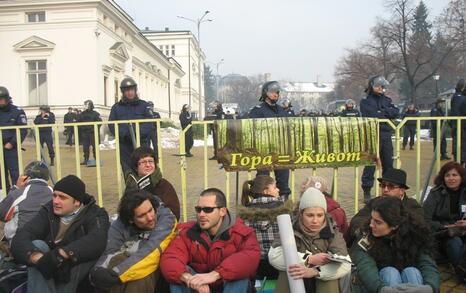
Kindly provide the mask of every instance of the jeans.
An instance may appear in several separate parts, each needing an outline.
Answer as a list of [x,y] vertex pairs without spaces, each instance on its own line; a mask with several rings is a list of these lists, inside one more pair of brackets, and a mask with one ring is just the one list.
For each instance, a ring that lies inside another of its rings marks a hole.
[[459,237],[452,237],[446,241],[446,253],[449,260],[454,266],[459,265],[465,255],[466,251],[466,243]]
[[[54,279],[46,280],[43,276],[41,272],[34,267],[28,267],[28,277],[27,292],[55,293],[59,292],[62,293],[75,293],[79,284],[88,274],[95,262],[86,262],[73,266],[71,270],[71,275],[70,282],[66,283],[56,283]],[[34,240],[33,243],[41,252],[46,253],[50,251],[50,249],[44,241],[40,240]]]
[[381,279],[391,287],[393,287],[403,283],[409,283],[413,285],[423,285],[423,280],[422,276],[420,272],[417,268],[413,267],[407,267],[400,273],[396,268],[392,267],[385,267],[379,271],[379,275]]
[[[245,293],[249,292],[250,286],[250,280],[248,279],[240,279],[242,280],[238,280],[229,282],[225,282],[223,285],[223,290],[219,292],[229,293]],[[173,293],[186,293],[197,292],[188,287],[184,284],[170,284],[170,292]],[[188,267],[188,269],[192,275],[196,274],[196,272],[190,267]],[[211,292],[217,292],[219,291],[214,290],[212,291],[211,289]]]

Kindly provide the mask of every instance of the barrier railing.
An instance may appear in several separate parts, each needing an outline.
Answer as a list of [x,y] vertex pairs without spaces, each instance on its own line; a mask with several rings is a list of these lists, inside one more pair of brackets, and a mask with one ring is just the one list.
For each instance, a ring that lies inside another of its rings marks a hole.
[[[21,129],[33,130],[35,139],[35,156],[37,160],[41,160],[43,151],[40,142],[40,128],[51,127],[54,136],[55,164],[53,174],[58,181],[63,175],[63,163],[70,164],[63,156],[60,150],[61,145],[59,137],[62,127],[73,127],[75,135],[75,141],[74,150],[75,158],[74,162],[75,172],[78,177],[82,177],[80,161],[82,154],[79,143],[79,126],[92,126],[94,130],[94,139],[98,147],[100,139],[99,127],[106,125],[114,125],[115,131],[115,151],[114,155],[116,178],[113,182],[102,182],[101,150],[96,146],[96,176],[95,181],[97,188],[97,197],[99,205],[103,206],[103,184],[117,184],[118,194],[120,198],[124,189],[124,184],[120,162],[120,146],[119,127],[130,124],[135,125],[135,138],[137,146],[141,144],[140,131],[140,123],[152,123],[156,128],[158,140],[157,146],[159,157],[158,167],[163,171],[164,165],[164,159],[161,141],[161,119],[149,119],[143,120],[109,121],[86,123],[75,123],[44,125],[35,125],[4,127],[0,127],[0,130],[15,129],[17,141],[18,168],[21,174],[25,164],[22,152]],[[418,117],[416,118],[406,118],[397,124],[389,120],[379,120],[388,124],[393,129],[395,138],[394,145],[394,166],[400,168],[402,164],[401,153],[401,141],[403,128],[408,121],[416,121],[417,136],[415,149],[416,153],[414,162],[416,166],[415,171],[415,193],[417,200],[421,198],[422,185],[423,181],[421,177],[421,142],[419,138],[421,130],[421,122],[435,121],[437,129],[436,143],[437,147],[433,158],[435,162],[435,168],[437,173],[441,166],[440,151],[442,123],[452,123],[456,125],[456,158],[459,163],[461,159],[461,123],[466,117]],[[203,170],[195,170],[198,177],[202,176],[204,189],[209,187],[209,169],[208,158],[209,148],[208,143],[209,127],[214,121],[195,121],[191,125],[179,132],[179,154],[180,182],[171,182],[180,186],[183,220],[188,219],[188,193],[187,170],[189,166],[185,156],[185,134],[187,130],[195,125],[200,125],[204,128],[202,132],[203,140]],[[361,167],[352,167],[354,173],[353,188],[355,212],[359,209],[360,175]],[[332,189],[335,199],[338,199],[340,194],[339,184],[342,173],[348,174],[347,170],[342,171],[335,167],[332,174]],[[225,172],[225,187],[215,186],[224,189],[227,199],[227,203],[231,205],[231,173]],[[2,196],[6,195],[6,175],[5,161],[0,159],[0,166],[2,189]],[[297,196],[295,189],[296,171],[291,169],[290,179],[291,199],[296,200]],[[248,179],[252,178],[255,172],[247,172]],[[0,147],[0,158],[4,155],[4,149]],[[309,175],[317,173],[317,169],[313,168]],[[380,168],[376,169],[376,177],[380,176]],[[0,141],[3,141],[3,131],[0,131]],[[377,187],[375,193],[377,197],[380,192]],[[344,193],[350,192],[345,189]],[[376,147],[379,149],[379,142]],[[412,173],[407,175],[411,177]]]

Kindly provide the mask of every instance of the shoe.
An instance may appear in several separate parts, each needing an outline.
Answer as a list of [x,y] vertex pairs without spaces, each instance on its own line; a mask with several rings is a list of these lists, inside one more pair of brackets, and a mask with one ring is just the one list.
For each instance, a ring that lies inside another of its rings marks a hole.
[[217,160],[217,156],[212,156],[214,157],[209,158],[209,160]]
[[371,200],[371,188],[364,187],[363,190],[364,198],[364,202],[366,203]]
[[411,147],[408,149],[413,150],[414,149],[413,146],[409,146]]
[[450,160],[451,158],[446,155],[442,155],[441,158],[441,160]]
[[406,148],[406,146],[402,146],[402,150],[405,150]]
[[186,153],[185,156],[188,157],[193,157],[193,154],[189,153]]
[[84,161],[79,164],[81,165],[87,165],[88,160],[84,160]]

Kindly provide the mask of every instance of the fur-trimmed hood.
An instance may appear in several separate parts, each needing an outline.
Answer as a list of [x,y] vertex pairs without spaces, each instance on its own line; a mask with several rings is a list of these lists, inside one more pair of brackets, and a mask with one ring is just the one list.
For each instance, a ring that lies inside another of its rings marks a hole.
[[246,221],[276,221],[277,216],[283,214],[291,214],[293,210],[294,206],[293,201],[289,200],[285,202],[281,206],[274,208],[267,208],[264,204],[263,208],[256,206],[252,207],[238,206],[236,214],[241,218]]

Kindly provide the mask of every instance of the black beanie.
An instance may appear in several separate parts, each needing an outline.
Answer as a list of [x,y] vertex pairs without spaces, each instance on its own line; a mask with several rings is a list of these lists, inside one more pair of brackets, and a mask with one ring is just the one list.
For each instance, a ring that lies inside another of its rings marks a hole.
[[90,196],[85,192],[85,184],[81,179],[74,175],[68,175],[57,182],[54,187],[54,191],[60,191],[70,196],[84,204],[88,204]]

